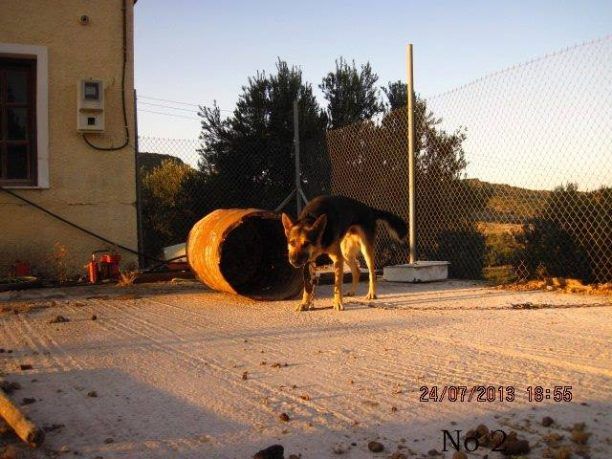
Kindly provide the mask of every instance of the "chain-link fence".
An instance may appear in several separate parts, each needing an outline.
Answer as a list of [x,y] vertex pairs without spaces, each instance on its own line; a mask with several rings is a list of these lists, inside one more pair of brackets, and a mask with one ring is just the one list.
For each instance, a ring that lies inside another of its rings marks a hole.
[[[244,142],[234,148],[211,150],[205,148],[200,140],[172,139],[139,136],[139,168],[141,231],[143,251],[151,256],[159,256],[163,247],[185,242],[189,231],[196,222],[211,211],[220,208],[255,208],[275,210],[285,202],[283,209],[295,216],[296,212],[295,198],[290,196],[295,184],[294,148],[291,139],[279,143],[274,139],[255,139],[254,143]],[[302,142],[303,162],[312,173],[301,173],[303,185],[310,197],[329,192],[327,175],[329,170],[325,165],[324,137],[316,138],[312,137]]]
[[[435,97],[417,99],[415,109],[416,205],[417,254],[419,259],[451,261],[451,276],[505,281],[537,276],[571,276],[590,282],[612,281],[612,76],[612,37],[579,46],[488,76],[468,85]],[[381,120],[363,122],[327,133],[332,166],[332,192],[354,197],[407,218],[407,115],[404,108],[383,115]],[[384,235],[379,242],[378,254],[382,262],[396,262],[406,259],[405,249],[400,250]]]
[[[504,70],[439,96],[415,99],[416,207],[417,257],[422,259],[451,261],[450,274],[455,277],[484,278],[502,282],[543,275],[576,277],[591,282],[612,282],[612,80],[612,36]],[[191,225],[215,208],[240,207],[275,209],[294,188],[294,152],[291,135],[281,139],[251,138],[237,146],[224,145],[208,148],[199,140],[139,138],[144,251],[157,254],[162,246],[184,242]],[[407,113],[404,107],[365,121],[316,135],[306,126],[300,136],[302,186],[308,198],[330,193],[350,196],[408,219]],[[382,228],[376,246],[377,266],[407,262],[407,244],[395,242]],[[292,123],[290,113],[284,122]]]

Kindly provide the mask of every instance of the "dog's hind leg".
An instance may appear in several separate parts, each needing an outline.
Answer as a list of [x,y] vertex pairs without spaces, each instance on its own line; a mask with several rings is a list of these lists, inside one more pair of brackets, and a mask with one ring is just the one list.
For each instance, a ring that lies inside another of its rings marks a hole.
[[351,235],[347,235],[343,240],[341,244],[341,248],[344,259],[351,269],[352,277],[352,282],[351,287],[348,292],[345,293],[345,296],[354,296],[359,282],[360,273],[359,266],[357,259],[357,254],[359,253],[360,245],[359,240]]
[[341,250],[338,250],[338,253],[327,253],[333,262],[334,272],[335,277],[334,290],[333,305],[335,309],[339,311],[344,310],[342,291],[342,286],[343,282],[344,272],[343,266],[344,258],[342,255]]
[[364,233],[361,243],[361,250],[367,265],[369,273],[369,286],[366,298],[368,300],[377,299],[376,289],[377,291],[375,266],[374,255],[374,232]]

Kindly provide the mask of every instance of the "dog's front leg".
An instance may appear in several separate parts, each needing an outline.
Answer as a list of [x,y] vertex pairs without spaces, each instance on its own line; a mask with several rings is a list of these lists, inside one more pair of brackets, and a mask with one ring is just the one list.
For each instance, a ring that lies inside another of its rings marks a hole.
[[343,263],[344,259],[341,253],[339,254],[329,254],[329,255],[333,262],[334,272],[335,277],[333,305],[335,309],[340,311],[344,310],[342,290],[343,279],[344,275]]
[[298,306],[297,311],[302,311],[310,309],[313,305],[315,285],[314,263],[307,263],[303,268],[304,289],[302,301]]

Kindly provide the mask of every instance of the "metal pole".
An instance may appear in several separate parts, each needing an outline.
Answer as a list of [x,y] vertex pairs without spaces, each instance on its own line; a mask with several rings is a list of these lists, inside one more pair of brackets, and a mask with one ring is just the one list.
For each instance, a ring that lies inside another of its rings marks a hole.
[[414,108],[414,91],[413,68],[413,45],[408,43],[407,50],[407,110],[408,119],[407,134],[408,138],[409,194],[409,263],[415,263],[416,259],[416,236],[415,195],[415,158],[414,151],[415,147]]
[[299,132],[298,100],[296,99],[293,103],[293,114],[294,136],[295,165],[295,181],[296,201],[296,205],[297,215],[301,214],[302,206],[301,186],[300,169],[300,155]]
[[138,134],[137,105],[137,92],[134,88],[134,141],[135,159],[136,199],[137,221],[137,234],[138,242],[137,246],[139,254],[138,257],[138,264],[140,268],[145,268],[146,260],[143,254],[145,248],[144,245],[144,239],[142,215],[142,186],[139,151]]

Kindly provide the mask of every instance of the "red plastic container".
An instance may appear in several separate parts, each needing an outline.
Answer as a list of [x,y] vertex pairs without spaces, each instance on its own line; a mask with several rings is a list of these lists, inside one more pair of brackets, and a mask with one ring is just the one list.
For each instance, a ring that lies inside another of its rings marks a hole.
[[17,260],[13,265],[12,273],[13,277],[20,277],[29,276],[31,273],[31,268],[29,264],[29,263],[23,261]]

